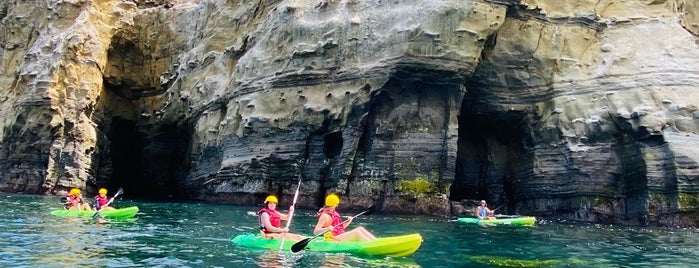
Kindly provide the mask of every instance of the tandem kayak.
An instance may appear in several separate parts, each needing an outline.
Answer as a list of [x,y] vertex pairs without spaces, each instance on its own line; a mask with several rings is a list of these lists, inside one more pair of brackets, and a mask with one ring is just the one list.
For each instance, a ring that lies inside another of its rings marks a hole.
[[[403,257],[411,255],[419,248],[422,242],[421,234],[415,234],[379,238],[375,241],[365,242],[343,242],[327,241],[322,238],[315,239],[306,246],[305,250],[311,251],[331,253],[345,253],[357,255],[399,257]],[[269,239],[256,234],[237,235],[232,239],[232,243],[243,247],[274,250],[279,249],[280,243],[280,239]],[[283,250],[290,251],[292,245],[299,241],[293,241],[285,240]]]
[[[102,210],[99,214],[100,217],[108,219],[120,220],[129,219],[135,217],[138,211],[138,207],[134,206],[129,207],[111,210]],[[51,215],[63,217],[80,217],[91,218],[98,211],[86,211],[68,210],[63,209],[59,210],[55,210],[51,211]]]
[[536,221],[536,217],[526,216],[516,217],[500,218],[492,220],[487,219],[469,218],[458,218],[456,222],[468,223],[472,223],[488,225],[502,225],[525,226],[530,226],[534,225]]

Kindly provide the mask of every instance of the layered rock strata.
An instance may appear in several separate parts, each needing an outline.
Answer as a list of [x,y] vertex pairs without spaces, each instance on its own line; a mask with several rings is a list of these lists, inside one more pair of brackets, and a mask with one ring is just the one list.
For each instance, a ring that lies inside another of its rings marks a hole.
[[504,212],[598,222],[695,226],[699,223],[698,143],[699,63],[699,1],[655,0],[651,1],[465,0],[417,1],[300,0],[224,1],[188,0],[87,1],[83,0],[26,2],[10,0],[0,3],[0,125],[0,191],[55,194],[69,188],[124,187],[131,196],[187,198],[237,204],[258,204],[268,192],[281,195],[282,206],[288,205],[299,179],[303,180],[298,206],[316,208],[326,193],[340,192],[345,210],[374,204],[385,211],[443,214],[466,213],[474,200],[485,199]]

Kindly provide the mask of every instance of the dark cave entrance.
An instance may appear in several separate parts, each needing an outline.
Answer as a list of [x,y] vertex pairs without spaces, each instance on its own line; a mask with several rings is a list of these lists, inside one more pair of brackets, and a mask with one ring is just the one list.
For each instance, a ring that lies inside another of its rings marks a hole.
[[343,144],[342,132],[333,132],[328,134],[324,138],[324,153],[327,158],[334,158],[338,156],[341,152]]
[[156,131],[149,135],[139,130],[135,122],[118,117],[114,117],[107,137],[110,141],[110,154],[112,166],[112,178],[109,184],[115,187],[122,187],[129,197],[154,199],[173,198],[185,198],[184,192],[180,186],[186,172],[187,167],[184,160],[189,142],[187,133],[174,126],[161,126]]
[[139,134],[133,121],[123,119],[119,117],[114,117],[108,135],[111,146],[112,177],[111,184],[117,187],[123,187],[128,192],[129,196],[137,195],[142,187],[140,182],[144,182],[142,161],[141,157],[143,153],[144,141],[142,135]]
[[[103,80],[106,91],[103,101],[104,118],[107,141],[101,144],[106,147],[101,166],[104,175],[101,179],[111,188],[124,187],[124,196],[139,198],[159,199],[164,198],[186,198],[184,187],[184,179],[189,168],[188,152],[191,136],[190,128],[184,123],[182,118],[164,116],[167,107],[171,104],[169,96],[165,94],[177,77],[177,73],[172,67],[177,60],[176,54],[177,46],[171,46],[172,50],[153,50],[152,47],[164,47],[157,42],[173,38],[140,40],[133,39],[141,34],[138,29],[132,29],[138,32],[120,32],[114,36],[107,52],[108,61],[103,72]],[[171,74],[165,82],[161,80],[159,74]],[[169,35],[170,31],[159,31],[165,36]]]
[[525,149],[527,143],[527,118],[525,113],[521,111],[504,111],[488,107],[487,103],[491,103],[495,101],[488,100],[476,90],[471,90],[464,98],[459,117],[459,134],[455,173],[455,180],[450,190],[450,199],[455,200],[473,199],[478,200],[483,199],[494,205],[514,205],[517,198],[517,180],[523,176],[521,170],[526,170],[528,155]]

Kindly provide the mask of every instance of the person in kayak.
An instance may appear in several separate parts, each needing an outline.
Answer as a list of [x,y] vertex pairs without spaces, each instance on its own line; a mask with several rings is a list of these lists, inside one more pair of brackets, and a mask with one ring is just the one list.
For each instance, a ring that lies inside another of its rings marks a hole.
[[89,204],[83,203],[83,199],[82,197],[81,190],[76,188],[72,188],[66,198],[65,208],[68,210],[76,210],[81,211],[85,210],[87,211],[91,210]]
[[114,208],[109,206],[106,206],[109,201],[107,197],[107,189],[101,187],[98,191],[98,196],[97,194],[94,198],[94,206],[96,210],[114,210]]
[[[281,221],[289,218],[288,214],[284,214],[277,211],[276,209],[278,202],[277,196],[269,195],[264,202],[264,208],[260,209],[257,214],[259,219],[260,229],[265,238],[280,239],[284,234],[284,239],[297,241],[306,238],[303,236],[298,234],[290,233],[288,227],[281,227]],[[294,206],[290,206],[289,213],[293,213],[294,209]]]
[[492,220],[497,219],[493,216],[494,214],[494,210],[490,210],[487,206],[487,202],[485,200],[481,200],[479,205],[476,209],[475,217],[476,216],[482,220]]
[[325,207],[321,208],[318,213],[319,218],[313,232],[317,235],[325,231],[332,230],[326,233],[325,232],[326,239],[338,241],[375,241],[377,238],[363,227],[357,227],[349,231],[345,231],[354,218],[349,218],[349,220],[343,224],[340,214],[336,211],[336,207],[339,205],[340,201],[339,197],[335,194],[329,194],[325,200]]

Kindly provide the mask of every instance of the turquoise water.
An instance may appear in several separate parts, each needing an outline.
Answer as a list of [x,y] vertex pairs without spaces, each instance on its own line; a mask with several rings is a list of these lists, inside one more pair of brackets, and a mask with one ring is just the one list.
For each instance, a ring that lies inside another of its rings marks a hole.
[[[115,207],[138,205],[141,211],[134,222],[97,224],[81,219],[56,217],[49,214],[50,210],[61,208],[58,197],[15,195],[2,194],[0,198],[0,208],[5,213],[0,219],[0,267],[695,267],[699,266],[699,231],[695,229],[639,228],[546,221],[539,221],[535,227],[485,227],[455,223],[445,218],[420,216],[375,214],[358,217],[353,224],[361,224],[380,237],[418,232],[424,237],[423,245],[413,256],[399,259],[383,258],[361,258],[355,256],[309,252],[295,253],[280,253],[240,248],[230,243],[232,236],[256,231],[256,217],[247,215],[257,207],[191,203],[163,203],[116,200]],[[309,233],[315,223],[314,212],[309,210],[299,210],[292,223],[292,230]]]

